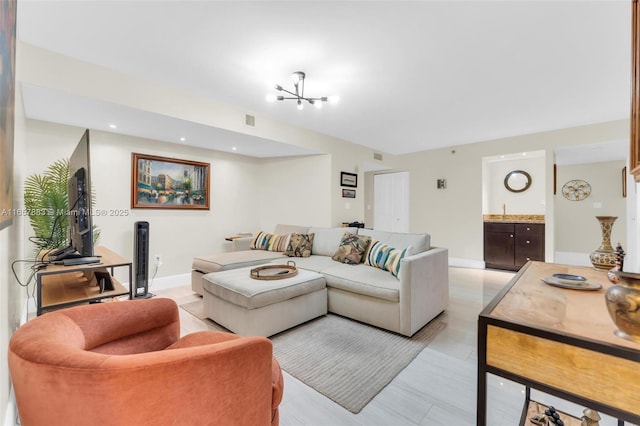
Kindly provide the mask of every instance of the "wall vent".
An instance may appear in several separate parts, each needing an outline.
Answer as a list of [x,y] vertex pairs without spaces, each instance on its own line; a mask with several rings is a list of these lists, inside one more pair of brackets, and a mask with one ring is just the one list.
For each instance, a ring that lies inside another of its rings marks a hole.
[[245,123],[246,125],[251,127],[255,127],[255,117],[251,115],[246,114],[245,117]]
[[373,156],[374,160],[377,160],[382,161],[383,159],[383,157],[381,153],[374,153]]

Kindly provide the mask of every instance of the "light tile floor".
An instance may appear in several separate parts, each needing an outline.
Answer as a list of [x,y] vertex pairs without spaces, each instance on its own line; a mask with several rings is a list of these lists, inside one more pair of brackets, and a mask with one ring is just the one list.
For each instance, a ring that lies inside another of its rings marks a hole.
[[[450,304],[445,315],[446,327],[427,348],[358,414],[353,414],[286,373],[284,398],[280,406],[280,425],[285,426],[335,426],[339,425],[394,426],[412,425],[447,426],[469,426],[475,424],[477,363],[477,319],[480,312],[509,281],[515,274],[507,272],[459,268],[449,268]],[[524,386],[494,376],[490,376],[488,387],[488,426],[518,426],[524,399]],[[581,417],[583,408],[567,402],[533,391],[532,396],[543,403],[552,404],[561,410]],[[155,292],[159,296],[170,297],[180,304],[198,299],[187,286]],[[182,334],[207,328],[205,324],[181,309]],[[611,418],[604,416],[601,426],[614,426],[618,423]]]

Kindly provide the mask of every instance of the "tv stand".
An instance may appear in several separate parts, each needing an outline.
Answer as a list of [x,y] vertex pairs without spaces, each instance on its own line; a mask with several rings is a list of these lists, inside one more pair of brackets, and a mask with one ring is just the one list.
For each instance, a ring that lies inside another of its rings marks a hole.
[[[36,291],[37,295],[36,306],[38,316],[46,311],[83,303],[99,302],[104,299],[128,295],[130,299],[134,298],[132,287],[132,263],[114,252],[104,247],[95,247],[95,253],[99,263],[86,263],[66,266],[55,264],[48,264],[46,268],[39,270],[36,274]],[[128,289],[113,276],[114,270],[119,267],[128,267],[128,279],[129,285]],[[102,274],[109,274],[111,285],[108,289],[100,285]]]

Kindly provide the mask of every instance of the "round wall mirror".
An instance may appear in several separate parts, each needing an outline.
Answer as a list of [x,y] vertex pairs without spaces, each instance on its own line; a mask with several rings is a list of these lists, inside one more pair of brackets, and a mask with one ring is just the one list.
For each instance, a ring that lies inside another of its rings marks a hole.
[[530,187],[532,180],[531,176],[526,172],[522,170],[513,170],[506,175],[504,180],[504,184],[506,188],[510,191],[515,193],[522,192],[526,190]]

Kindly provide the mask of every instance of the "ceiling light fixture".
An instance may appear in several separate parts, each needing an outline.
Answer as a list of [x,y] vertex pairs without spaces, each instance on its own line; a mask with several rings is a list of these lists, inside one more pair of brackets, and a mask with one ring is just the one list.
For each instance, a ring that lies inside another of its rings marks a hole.
[[304,97],[304,85],[306,74],[301,71],[297,71],[292,74],[292,78],[295,90],[294,92],[285,89],[280,85],[275,85],[275,89],[286,93],[293,96],[276,95],[272,94],[267,95],[267,101],[272,102],[278,100],[278,101],[289,100],[296,100],[297,108],[301,111],[304,107],[304,101],[321,109],[323,102],[333,102],[337,101],[337,97]]

